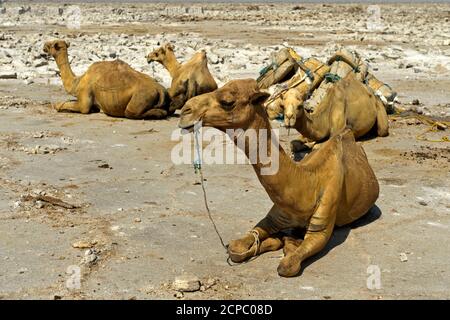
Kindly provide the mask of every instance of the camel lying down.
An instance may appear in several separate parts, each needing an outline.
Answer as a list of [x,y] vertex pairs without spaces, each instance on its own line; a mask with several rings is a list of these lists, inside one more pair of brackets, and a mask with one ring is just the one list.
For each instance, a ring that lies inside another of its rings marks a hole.
[[340,80],[328,90],[327,94],[312,113],[307,112],[303,105],[306,97],[306,93],[296,87],[288,90],[277,99],[267,106],[268,112],[272,119],[278,116],[278,114],[284,114],[284,119],[286,127],[293,127],[306,138],[312,141],[323,141],[342,131],[346,127],[351,128],[356,138],[362,137],[368,134],[375,126],[378,136],[383,137],[387,136],[389,132],[388,117],[384,106],[381,100],[360,81],[356,79],[354,73],[349,73],[344,79]]
[[[278,267],[279,276],[297,276],[304,260],[316,254],[324,248],[331,236],[335,225],[340,226],[353,222],[368,212],[373,206],[379,194],[379,185],[362,147],[356,144],[353,133],[347,129],[338,133],[324,143],[320,149],[312,152],[299,163],[293,162],[280,146],[271,143],[271,137],[262,142],[259,134],[264,129],[271,135],[271,125],[262,104],[268,98],[268,94],[259,91],[255,80],[233,80],[215,91],[198,96],[189,100],[182,109],[179,127],[192,130],[195,122],[202,121],[204,126],[214,127],[222,131],[229,129],[257,130],[258,144],[266,143],[268,155],[279,153],[278,158],[271,161],[279,161],[279,170],[272,175],[264,175],[262,170],[272,164],[262,163],[259,158],[253,165],[256,174],[274,204],[267,216],[256,225],[251,232],[241,239],[231,241],[228,248],[231,261],[240,262],[267,251],[272,251],[283,248],[285,254]],[[307,230],[303,240],[286,237],[280,239],[279,232],[291,228],[303,228]],[[246,147],[244,151],[248,157],[250,148]]]
[[68,58],[68,43],[61,40],[56,40],[45,43],[44,52],[54,57],[60,71],[64,87],[67,93],[76,97],[78,101],[70,101],[59,103],[56,107],[57,111],[77,112],[87,114],[98,108],[108,115],[118,117],[124,117],[132,119],[141,119],[150,118],[155,119],[166,118],[169,114],[169,98],[166,89],[152,78],[131,68],[128,64],[120,60],[99,62],[93,63],[83,75],[79,77],[75,76],[70,66]]

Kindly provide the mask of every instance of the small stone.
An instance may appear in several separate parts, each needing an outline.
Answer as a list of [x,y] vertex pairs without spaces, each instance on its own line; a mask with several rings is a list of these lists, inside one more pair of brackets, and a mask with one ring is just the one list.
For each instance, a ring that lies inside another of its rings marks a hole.
[[140,218],[136,218],[133,220],[137,223],[140,223],[141,221],[141,219]]
[[36,208],[40,209],[44,207],[44,202],[40,200],[36,201],[35,204]]
[[419,99],[415,99],[410,103],[413,105],[420,105],[420,103]]
[[72,244],[72,247],[75,248],[83,249],[92,248],[96,243],[94,242],[86,241],[80,240],[82,241],[78,241]]
[[178,299],[180,299],[184,297],[184,294],[181,292],[177,292],[173,295]]
[[181,275],[183,276],[178,276],[173,283],[173,288],[178,291],[185,292],[192,292],[200,290],[200,285],[201,287],[200,281],[197,276],[191,275]]
[[95,264],[98,259],[97,253],[96,251],[92,249],[89,249],[85,251],[84,256],[81,262],[81,264],[84,264],[88,266]]
[[0,72],[0,79],[17,79],[17,73],[10,71],[4,71]]
[[423,200],[420,200],[418,203],[423,206],[427,206],[429,204]]
[[408,261],[408,257],[407,257],[406,253],[402,252],[401,254],[400,252],[400,260],[401,262],[405,262]]
[[27,272],[29,270],[26,268],[20,268],[18,271],[19,274],[22,274]]

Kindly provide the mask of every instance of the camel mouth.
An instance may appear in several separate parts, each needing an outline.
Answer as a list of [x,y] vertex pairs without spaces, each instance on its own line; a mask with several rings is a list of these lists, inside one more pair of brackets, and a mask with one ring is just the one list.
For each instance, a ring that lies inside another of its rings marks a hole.
[[185,124],[179,123],[178,126],[181,130],[182,134],[185,134],[194,132],[195,127],[195,123],[189,124]]

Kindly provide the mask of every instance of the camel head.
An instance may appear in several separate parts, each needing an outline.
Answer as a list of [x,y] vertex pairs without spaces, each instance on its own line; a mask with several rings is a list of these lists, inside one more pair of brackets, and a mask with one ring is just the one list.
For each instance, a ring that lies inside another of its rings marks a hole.
[[233,80],[229,82],[222,87],[212,92],[200,95],[192,98],[187,101],[181,110],[181,117],[178,125],[180,128],[192,131],[196,122],[201,121],[203,126],[213,127],[223,131],[227,129],[241,129],[245,130],[249,128],[256,116],[268,117],[262,105],[265,100],[270,96],[267,92],[263,92],[258,89],[255,79],[242,79],[240,80]]
[[174,48],[172,44],[168,43],[166,43],[166,44],[158,48],[151,52],[147,55],[147,62],[150,63],[156,61],[161,63],[166,60],[166,57],[169,52],[173,54],[173,52]]
[[283,99],[284,115],[285,127],[294,127],[296,120],[299,115],[299,111],[301,107],[302,103],[302,98],[299,92],[294,88],[287,90],[283,95]]
[[53,41],[49,41],[44,44],[43,51],[48,55],[55,57],[62,53],[67,53],[67,48],[69,48],[70,47],[70,43],[63,40],[55,40]]
[[267,113],[270,120],[273,120],[278,118],[283,115],[284,112],[283,107],[283,100],[281,96],[274,100],[264,105]]

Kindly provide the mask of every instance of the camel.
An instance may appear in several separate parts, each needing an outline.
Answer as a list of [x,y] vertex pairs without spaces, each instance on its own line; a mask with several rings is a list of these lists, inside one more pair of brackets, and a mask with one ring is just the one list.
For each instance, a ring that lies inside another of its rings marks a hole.
[[[278,267],[278,275],[285,277],[295,276],[301,271],[301,262],[322,250],[329,240],[335,226],[341,226],[352,222],[363,216],[374,206],[379,194],[379,185],[374,173],[369,164],[365,152],[355,141],[352,131],[347,128],[323,143],[321,148],[313,151],[297,164],[284,151],[282,147],[273,143],[270,123],[263,105],[264,100],[268,98],[269,94],[258,89],[256,81],[252,79],[232,80],[216,91],[198,96],[189,100],[182,109],[178,126],[183,129],[192,131],[196,122],[201,121],[204,126],[213,127],[230,134],[236,143],[236,137],[226,129],[243,129],[243,135],[255,130],[258,147],[266,148],[269,157],[278,152],[279,156],[268,162],[262,162],[260,157],[252,164],[259,180],[274,204],[265,218],[260,221],[247,235],[240,239],[230,241],[228,248],[229,257],[235,262],[242,262],[252,257],[267,251],[274,251],[283,248],[285,254]],[[291,228],[306,228],[304,240],[281,236],[280,232]],[[272,174],[263,174],[263,169],[271,165],[273,161],[279,161],[278,170]],[[265,143],[261,141],[260,133],[269,135]],[[251,147],[247,145],[243,149],[248,158]]]
[[68,53],[69,43],[61,40],[46,42],[43,49],[46,54],[53,56],[60,71],[63,84],[67,93],[76,97],[78,101],[70,101],[59,103],[55,107],[57,111],[77,112],[87,114],[94,110],[102,110],[105,114],[116,117],[124,117],[132,119],[160,119],[169,116],[169,99],[166,89],[151,77],[133,69],[126,63],[120,60],[96,62],[92,64],[82,76],[75,76],[69,64]]
[[168,90],[169,95],[171,99],[170,111],[173,112],[178,109],[182,108],[186,101],[195,96],[205,93],[213,91],[217,89],[217,85],[207,66],[207,59],[205,50],[198,52],[188,61],[181,65],[177,60],[174,53],[174,48],[171,44],[167,43],[147,55],[148,64],[156,61],[162,64],[168,71],[172,79],[171,86]]
[[346,127],[350,127],[357,139],[365,135],[376,125],[378,136],[383,137],[388,135],[388,117],[383,103],[361,82],[356,79],[354,73],[349,73],[344,79],[340,80],[333,86],[328,91],[326,95],[318,105],[313,113],[307,112],[303,106],[304,100],[304,92],[295,88],[287,90],[282,96],[281,101],[277,100],[267,106],[269,114],[272,116],[284,108],[285,125],[296,129],[306,138],[313,141],[322,141],[342,131]]

